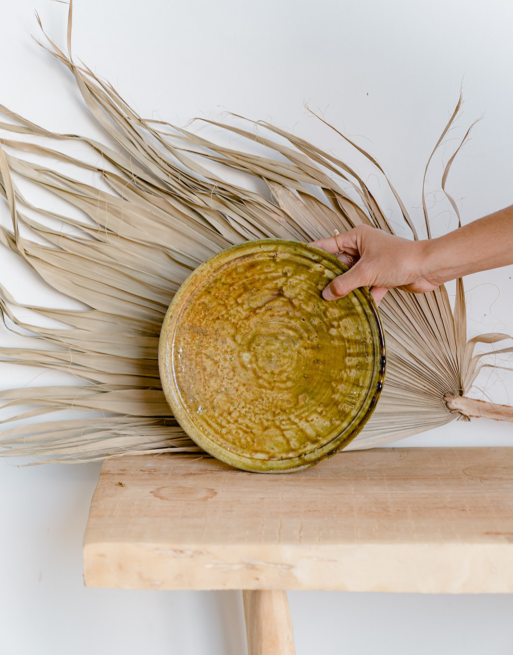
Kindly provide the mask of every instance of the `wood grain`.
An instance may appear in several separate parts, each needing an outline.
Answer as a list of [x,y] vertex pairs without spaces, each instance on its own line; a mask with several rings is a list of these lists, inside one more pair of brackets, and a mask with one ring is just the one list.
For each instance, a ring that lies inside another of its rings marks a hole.
[[295,648],[292,621],[286,591],[280,590],[245,590],[243,594],[248,650],[248,655],[295,655]]
[[85,585],[142,589],[334,589],[359,591],[448,592],[513,592],[513,448],[400,448],[340,453],[317,467],[293,474],[268,476],[238,471],[214,459],[188,455],[135,456],[105,461],[93,499],[84,543]]

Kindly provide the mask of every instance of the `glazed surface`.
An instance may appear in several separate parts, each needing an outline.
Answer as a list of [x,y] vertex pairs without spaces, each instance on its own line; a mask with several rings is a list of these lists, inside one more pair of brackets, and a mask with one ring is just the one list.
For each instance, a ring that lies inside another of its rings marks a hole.
[[278,243],[275,247],[242,249],[239,257],[232,258],[207,272],[202,282],[181,300],[174,331],[170,334],[174,382],[181,405],[196,432],[230,455],[259,460],[283,460],[325,453],[353,430],[370,405],[375,391],[380,352],[373,318],[360,291],[330,304],[322,299],[321,290],[342,271],[339,262],[314,255],[306,246],[292,247]]

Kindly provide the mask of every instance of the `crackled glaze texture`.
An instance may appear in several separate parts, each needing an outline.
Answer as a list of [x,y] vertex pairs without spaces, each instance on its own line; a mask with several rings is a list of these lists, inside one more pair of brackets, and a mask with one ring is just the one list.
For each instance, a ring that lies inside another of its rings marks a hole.
[[[164,389],[177,418],[192,438],[208,451],[234,465],[251,470],[280,471],[312,464],[349,442],[365,419],[381,387],[383,345],[374,307],[361,290],[331,304],[323,300],[320,293],[331,279],[343,271],[338,260],[305,245],[291,242],[266,240],[242,245],[221,253],[198,269],[186,282],[171,305],[161,339]],[[166,371],[171,375],[171,385],[165,383]]]

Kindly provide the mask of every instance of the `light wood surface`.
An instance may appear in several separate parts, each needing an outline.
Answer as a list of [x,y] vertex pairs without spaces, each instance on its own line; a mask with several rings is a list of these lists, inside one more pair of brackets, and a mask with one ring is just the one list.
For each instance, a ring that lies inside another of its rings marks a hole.
[[190,455],[135,456],[105,461],[93,500],[84,541],[85,585],[139,589],[331,589],[360,591],[447,592],[513,592],[513,448],[403,448],[345,452],[307,471],[283,475],[263,475],[237,471],[216,460]]
[[244,590],[243,597],[248,649],[248,655],[295,655],[295,649],[292,623],[286,591],[278,590]]

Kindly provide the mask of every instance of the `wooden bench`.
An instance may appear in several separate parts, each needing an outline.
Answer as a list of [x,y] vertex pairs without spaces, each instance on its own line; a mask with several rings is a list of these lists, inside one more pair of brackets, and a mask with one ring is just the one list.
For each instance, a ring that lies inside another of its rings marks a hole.
[[282,475],[264,475],[241,472],[211,458],[194,455],[144,455],[106,460],[92,502],[84,543],[85,585],[133,589],[242,589],[250,655],[293,655],[294,649],[292,626],[285,589],[442,593],[513,593],[513,448],[398,448],[342,453],[307,471]]

